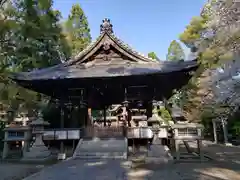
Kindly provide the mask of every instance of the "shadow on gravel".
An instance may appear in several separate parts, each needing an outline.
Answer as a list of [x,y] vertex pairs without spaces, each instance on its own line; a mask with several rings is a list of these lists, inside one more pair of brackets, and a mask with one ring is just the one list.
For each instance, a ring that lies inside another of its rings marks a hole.
[[[210,162],[198,163],[194,162],[194,163],[189,162],[187,163],[175,163],[167,165],[153,164],[143,164],[138,166],[131,170],[132,173],[128,174],[135,178],[138,176],[139,179],[150,179],[155,180],[159,179],[164,180],[178,180],[182,179],[187,180],[239,180],[240,178],[240,167],[236,164],[229,164],[231,163],[226,164],[222,164]],[[140,176],[141,172],[148,172],[148,175],[146,175]]]
[[109,160],[98,159],[94,160],[72,160],[66,161],[44,169],[38,173],[25,179],[26,180],[44,180],[48,179],[55,180],[64,180],[68,179],[75,180],[138,180],[146,180],[144,179],[153,180],[236,180],[240,179],[240,167],[235,164],[225,163],[223,164],[215,162],[200,163],[183,163],[161,164],[140,163],[131,167],[129,166],[131,165],[128,161],[116,160]]

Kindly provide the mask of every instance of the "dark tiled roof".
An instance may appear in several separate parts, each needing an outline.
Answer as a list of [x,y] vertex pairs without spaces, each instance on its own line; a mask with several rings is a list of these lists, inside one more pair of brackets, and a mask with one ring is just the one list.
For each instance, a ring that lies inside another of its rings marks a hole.
[[125,76],[151,74],[169,73],[177,71],[190,71],[197,66],[197,61],[187,61],[185,62],[181,62],[175,63],[171,62],[151,63],[142,64],[132,63],[124,64],[122,65],[118,64],[98,65],[94,65],[94,64],[90,67],[86,67],[78,65],[64,66],[63,64],[48,68],[40,70],[29,72],[24,72],[16,74],[11,78],[18,80],[38,80],[59,79],[82,78],[91,78],[112,77]]
[[[43,69],[30,72],[25,72],[13,74],[12,79],[15,80],[29,80],[27,81],[36,80],[65,79],[76,78],[95,78],[110,77],[125,76],[138,75],[149,74],[170,73],[176,71],[190,71],[198,65],[196,61],[177,62],[163,61],[157,61],[138,52],[134,50],[128,45],[122,41],[113,34],[112,26],[109,19],[105,19],[101,28],[101,33],[99,37],[86,48],[82,51],[76,56],[70,60],[64,63],[51,67]],[[99,48],[106,43],[109,43],[120,52],[124,54],[129,59],[121,59],[117,62],[112,60],[103,62],[99,64],[94,61],[90,63],[83,62],[87,59],[86,58],[97,52],[98,48]]]

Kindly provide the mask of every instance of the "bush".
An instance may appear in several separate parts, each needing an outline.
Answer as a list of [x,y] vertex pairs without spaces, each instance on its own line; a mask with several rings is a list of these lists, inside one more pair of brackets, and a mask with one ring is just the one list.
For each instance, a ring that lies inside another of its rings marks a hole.
[[162,118],[165,122],[166,124],[170,123],[168,122],[172,120],[171,116],[169,112],[165,107],[161,107],[158,112],[158,113]]

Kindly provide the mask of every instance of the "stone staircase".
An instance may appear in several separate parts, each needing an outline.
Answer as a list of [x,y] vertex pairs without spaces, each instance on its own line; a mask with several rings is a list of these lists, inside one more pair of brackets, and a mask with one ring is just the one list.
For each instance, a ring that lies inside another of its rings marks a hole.
[[110,159],[126,159],[127,157],[127,139],[125,138],[101,138],[103,139],[97,138],[89,138],[87,139],[81,139],[78,144],[73,155],[74,160],[75,159],[99,159],[103,158]]

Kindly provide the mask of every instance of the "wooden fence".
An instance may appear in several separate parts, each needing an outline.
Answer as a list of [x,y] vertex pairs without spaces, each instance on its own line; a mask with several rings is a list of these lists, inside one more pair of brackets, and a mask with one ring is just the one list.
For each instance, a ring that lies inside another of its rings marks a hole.
[[119,138],[126,137],[130,139],[136,139],[141,138],[148,139],[153,137],[153,135],[152,130],[148,127],[120,127],[122,126],[111,127],[105,126],[107,127],[94,127],[90,126],[92,127],[87,127],[80,129],[75,128],[69,129],[47,129],[44,131],[43,138],[45,140],[71,140],[83,138],[91,138],[95,137],[104,138]]
[[125,134],[125,128],[121,127],[85,127],[84,130],[84,137],[86,138],[91,137],[108,138],[112,138],[110,137],[116,138],[125,137],[126,135],[125,136],[126,132]]

